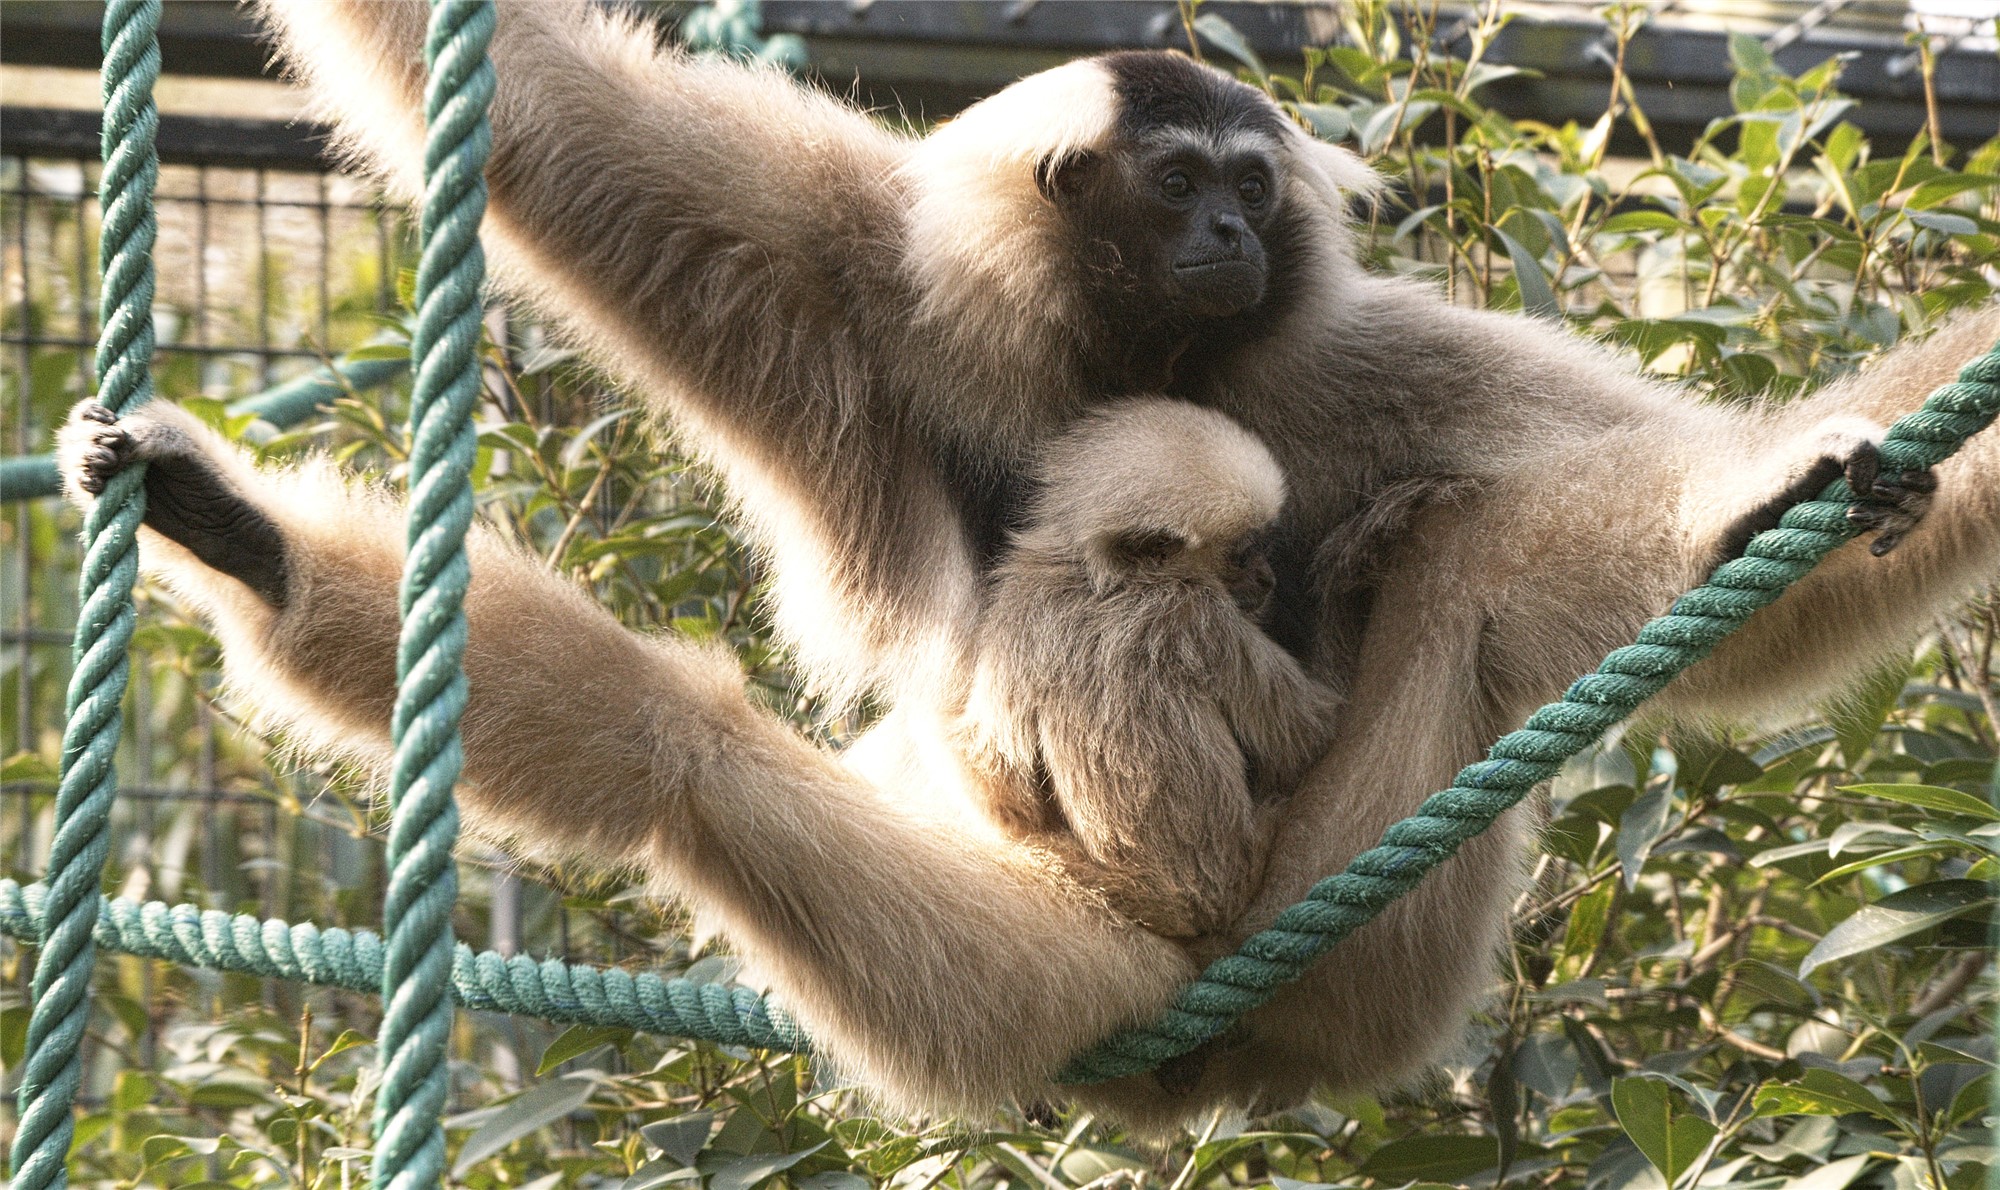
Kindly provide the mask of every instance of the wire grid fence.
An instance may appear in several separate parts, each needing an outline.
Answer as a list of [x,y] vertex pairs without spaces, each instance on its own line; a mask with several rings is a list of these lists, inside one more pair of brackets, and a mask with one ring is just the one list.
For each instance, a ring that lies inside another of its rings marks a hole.
[[[385,869],[367,782],[357,774],[297,765],[239,729],[216,700],[213,645],[198,626],[155,601],[142,616],[118,768],[120,784],[111,866],[120,894],[328,925],[377,927]],[[399,277],[415,264],[413,224],[361,182],[335,173],[189,164],[164,166],[160,175],[156,374],[162,400],[239,398],[309,371],[378,335],[397,314]],[[0,154],[0,393],[4,393],[4,452],[17,456],[45,451],[71,404],[89,391],[96,332],[96,160]],[[0,866],[23,882],[44,872],[53,823],[53,759],[60,738],[78,559],[76,515],[59,500],[10,503],[0,521],[0,758]],[[96,1041],[87,1052],[83,1101],[102,1101],[122,1068],[156,1068],[166,1027],[260,1002],[274,1028],[311,1008],[317,1030],[373,1029],[380,1008],[370,998],[123,957],[100,964]],[[559,892],[520,877],[496,854],[469,856],[456,931],[475,946],[613,963],[632,951],[617,910],[578,914]],[[460,1050],[511,1083],[556,1030],[531,1022],[461,1013]],[[13,944],[0,941],[0,970],[11,969],[0,1011],[25,1013],[31,966]],[[489,322],[504,343],[511,327],[497,310]],[[381,394],[401,414],[405,390]],[[14,1087],[1,1083],[10,1126]]]

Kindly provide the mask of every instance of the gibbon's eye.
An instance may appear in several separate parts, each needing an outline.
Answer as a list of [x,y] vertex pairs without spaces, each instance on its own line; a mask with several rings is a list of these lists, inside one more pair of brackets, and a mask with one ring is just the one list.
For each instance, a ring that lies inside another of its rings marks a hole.
[[1260,174],[1252,173],[1244,177],[1238,184],[1238,192],[1244,203],[1252,207],[1261,206],[1267,197],[1268,185],[1265,178]]
[[1140,531],[1120,534],[1114,543],[1115,552],[1129,565],[1157,564],[1173,557],[1185,547],[1183,539],[1176,534],[1163,531]]
[[1192,196],[1195,188],[1186,171],[1176,169],[1166,174],[1161,180],[1160,187],[1163,196],[1173,200],[1183,200]]

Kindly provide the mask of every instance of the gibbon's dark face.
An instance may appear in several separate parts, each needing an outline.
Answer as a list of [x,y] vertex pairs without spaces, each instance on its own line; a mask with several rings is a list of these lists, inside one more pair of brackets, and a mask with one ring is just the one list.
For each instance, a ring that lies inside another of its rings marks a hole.
[[1199,334],[1201,327],[1253,311],[1272,290],[1271,234],[1278,223],[1284,125],[1278,111],[1260,93],[1174,53],[1128,52],[1098,59],[1111,77],[1119,106],[1114,143],[1103,152],[1076,153],[1042,163],[1037,180],[1075,229],[1100,312],[1113,334],[1139,335],[1162,328],[1172,337]]
[[1269,530],[1253,533],[1236,542],[1213,544],[1200,552],[1189,550],[1186,540],[1174,532],[1136,530],[1117,535],[1108,546],[1116,570],[1131,573],[1149,573],[1182,580],[1212,580],[1220,583],[1239,610],[1252,620],[1261,623],[1277,584],[1271,559]]

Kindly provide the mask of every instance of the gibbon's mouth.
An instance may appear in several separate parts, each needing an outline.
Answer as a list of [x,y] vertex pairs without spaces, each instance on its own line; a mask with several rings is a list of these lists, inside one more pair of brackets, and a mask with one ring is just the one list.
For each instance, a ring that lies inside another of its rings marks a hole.
[[1244,255],[1236,254],[1188,262],[1178,263],[1172,268],[1175,274],[1182,277],[1202,276],[1218,273],[1233,265],[1254,268],[1250,261]]
[[1173,270],[1189,312],[1204,317],[1228,317],[1251,307],[1262,299],[1266,280],[1265,271],[1261,264],[1240,255],[1176,265]]

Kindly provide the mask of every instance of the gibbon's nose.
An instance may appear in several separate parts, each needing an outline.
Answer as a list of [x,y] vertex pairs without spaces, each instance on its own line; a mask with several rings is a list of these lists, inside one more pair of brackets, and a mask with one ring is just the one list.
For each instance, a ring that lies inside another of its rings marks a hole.
[[1248,229],[1244,220],[1234,212],[1220,211],[1213,216],[1212,229],[1219,238],[1232,247],[1239,246]]

